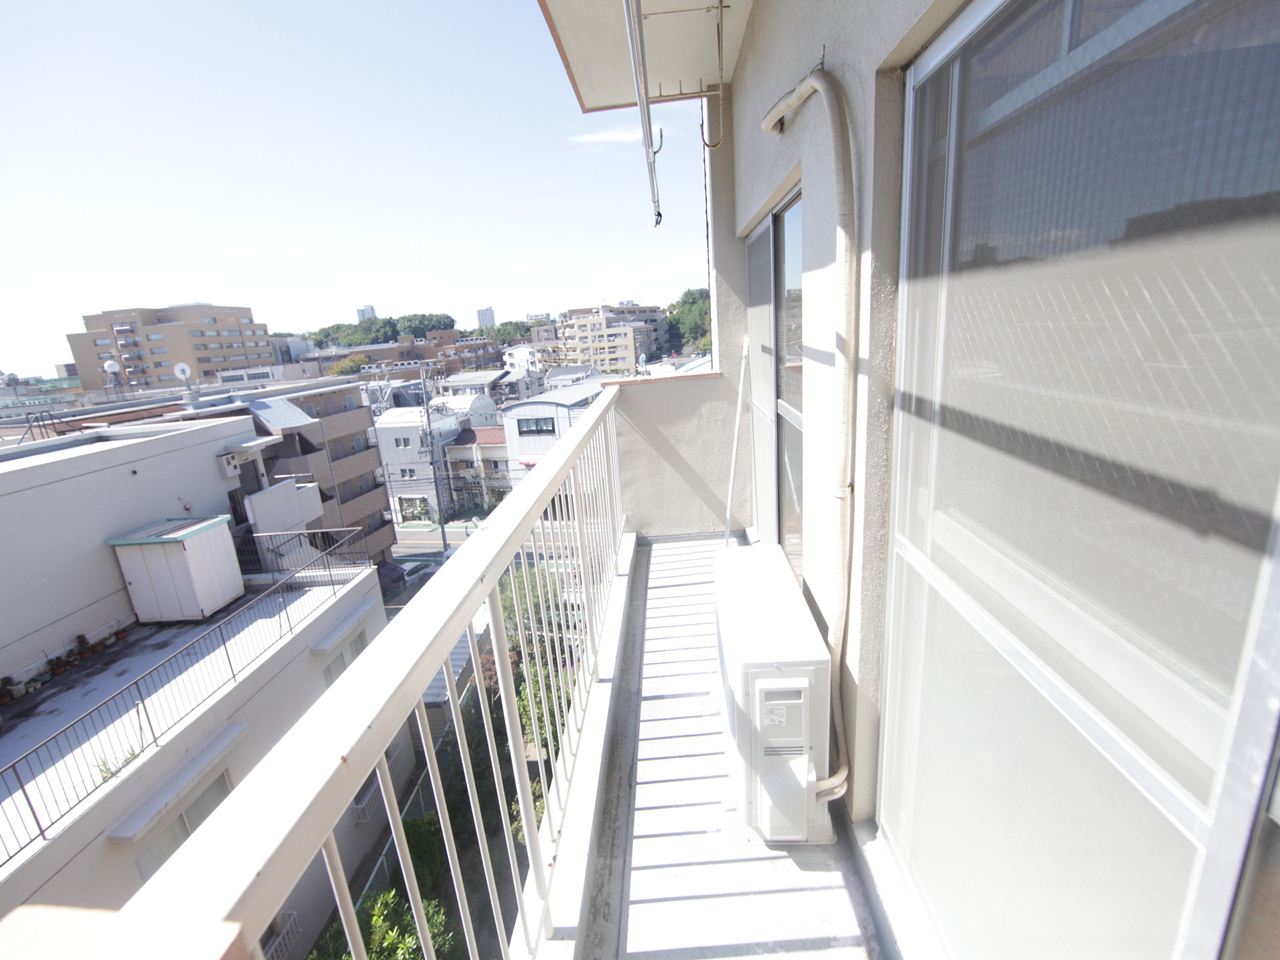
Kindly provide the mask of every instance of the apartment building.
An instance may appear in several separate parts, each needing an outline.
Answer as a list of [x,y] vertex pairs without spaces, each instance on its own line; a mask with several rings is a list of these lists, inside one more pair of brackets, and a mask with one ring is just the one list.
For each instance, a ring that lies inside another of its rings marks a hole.
[[440,396],[454,396],[474,394],[485,394],[499,406],[512,400],[526,399],[544,391],[544,376],[536,370],[526,368],[519,370],[504,369],[471,371],[455,374],[445,378],[436,384]]
[[511,490],[512,480],[509,468],[505,428],[501,425],[463,428],[447,445],[445,453],[449,484],[456,510],[487,512]]
[[[582,654],[558,675],[582,710],[546,721],[570,740],[532,775],[527,745],[545,738],[518,715],[517,693],[538,673],[494,661],[518,796],[490,811],[527,840],[529,902],[511,925],[510,953],[524,958],[571,945],[580,956],[733,956],[803,952],[810,957],[1269,958],[1279,954],[1280,816],[1274,799],[1280,695],[1279,489],[1280,225],[1276,221],[1280,8],[1263,0],[1094,4],[1061,0],[852,0],[804,4],[764,0],[602,20],[588,0],[550,0],[542,6],[581,108],[638,107],[685,90],[704,100],[714,370],[608,385],[370,650],[117,916],[91,919],[102,937],[177,916],[191,930],[233,929],[204,955],[227,958],[262,935],[305,872],[477,610],[512,611],[489,626],[495,646],[528,644],[534,627]],[[763,671],[780,669],[816,631],[836,680],[761,689],[722,716],[721,651],[754,646]],[[661,213],[663,157],[642,124],[654,214]],[[748,723],[757,747],[725,749],[726,726]],[[835,834],[832,844],[800,844],[811,817]],[[789,706],[828,701],[829,722]],[[269,808],[273,818],[249,835],[240,826]],[[550,597],[563,611],[553,623],[536,604]],[[541,832],[532,782],[545,786]],[[737,390],[745,342],[749,390]],[[340,902],[347,882],[329,870]]]
[[524,401],[509,403],[503,410],[502,426],[505,433],[505,445],[511,482],[519,482],[553,449],[558,441],[584,413],[603,388],[600,379],[582,381],[544,393]]
[[[109,387],[152,388],[181,384],[173,369],[179,362],[189,365],[193,382],[211,380],[218,372],[272,363],[271,347],[266,325],[254,322],[250,308],[194,304],[157,308],[134,308],[108,311],[83,317],[85,331],[66,335],[84,390],[100,390]],[[104,374],[104,365],[110,361],[120,364],[116,380]]]
[[[444,469],[446,447],[461,431],[457,415],[431,406],[391,407],[376,417],[375,429],[383,476],[388,489],[395,523],[437,519],[455,514],[452,489]],[[440,464],[440,476],[435,472]]]
[[477,325],[479,329],[490,329],[495,327],[496,323],[494,311],[492,307],[488,307],[477,310]]
[[641,357],[655,358],[665,351],[667,343],[665,311],[661,308],[639,306],[629,301],[618,305],[573,309],[562,314],[557,322],[557,362],[567,365],[592,365],[604,373],[627,376],[636,374]]
[[322,526],[361,529],[371,560],[389,563],[395,538],[387,488],[377,475],[382,463],[372,437],[373,420],[371,409],[364,403],[359,382],[351,380],[300,389],[279,389],[247,398],[247,407],[264,431],[283,440],[274,450],[274,474],[311,476],[319,486],[324,510]]
[[[356,531],[305,531],[321,510],[314,486],[288,481],[248,496],[243,502],[252,519],[251,537],[237,550],[226,509],[245,474],[265,477],[264,444],[248,415],[207,421],[98,428],[0,450],[0,500],[10,535],[32,544],[46,538],[51,517],[58,517],[58,550],[29,551],[23,563],[10,565],[3,583],[7,625],[0,651],[5,687],[0,698],[0,913],[28,901],[107,908],[122,905],[234,788],[386,621],[377,581]],[[343,830],[345,849],[356,856],[373,838],[353,814]],[[399,764],[403,780],[413,764]],[[329,908],[316,906],[320,923]]]

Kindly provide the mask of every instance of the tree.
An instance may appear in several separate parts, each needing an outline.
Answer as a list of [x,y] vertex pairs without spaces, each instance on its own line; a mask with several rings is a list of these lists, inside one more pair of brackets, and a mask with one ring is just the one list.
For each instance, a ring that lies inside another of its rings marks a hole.
[[710,348],[709,328],[709,290],[706,288],[686,289],[679,299],[667,308],[668,320],[668,336],[672,343],[676,342],[673,334],[678,332],[680,346],[672,349],[688,347],[698,350],[706,350]]
[[[422,955],[411,907],[408,901],[395,889],[388,889],[360,908],[358,917],[369,960],[412,960]],[[437,900],[423,900],[429,933],[439,960],[452,960],[457,954],[457,942],[453,932],[448,927],[446,912]],[[352,960],[340,921],[329,924],[308,955],[308,960]]]
[[492,331],[492,338],[501,346],[506,347],[518,341],[529,339],[531,324],[525,321],[508,321],[497,325]]
[[328,368],[326,372],[329,375],[345,375],[359,373],[362,366],[371,362],[367,354],[357,353],[348,356],[338,361]]
[[424,337],[428,332],[455,329],[455,320],[448,314],[412,314],[395,318],[394,323],[400,335],[409,335],[419,338]]

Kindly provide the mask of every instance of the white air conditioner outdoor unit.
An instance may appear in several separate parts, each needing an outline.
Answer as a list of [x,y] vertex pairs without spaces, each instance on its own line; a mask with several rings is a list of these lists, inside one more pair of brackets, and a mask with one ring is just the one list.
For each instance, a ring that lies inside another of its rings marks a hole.
[[230,479],[239,475],[241,471],[240,463],[236,454],[232,453],[225,453],[217,455],[221,474],[224,478]]
[[826,802],[816,800],[816,781],[828,774],[830,656],[781,547],[759,545],[724,550],[717,578],[717,622],[734,800],[740,808],[738,818],[748,837],[771,843],[834,843],[834,833]]

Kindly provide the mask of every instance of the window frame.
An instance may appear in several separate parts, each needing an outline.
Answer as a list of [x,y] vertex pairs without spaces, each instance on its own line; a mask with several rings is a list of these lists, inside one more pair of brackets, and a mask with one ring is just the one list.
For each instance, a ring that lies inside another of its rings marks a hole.
[[[888,526],[889,574],[886,585],[881,690],[891,698],[899,576],[895,571],[900,558],[953,605],[1032,687],[1049,701],[1152,805],[1189,838],[1200,860],[1190,876],[1178,935],[1176,956],[1216,955],[1226,945],[1235,904],[1245,887],[1242,875],[1260,809],[1265,817],[1269,790],[1272,809],[1280,803],[1280,788],[1265,771],[1256,796],[1237,782],[1234,791],[1223,786],[1215,804],[1201,810],[1055,673],[1010,638],[993,638],[962,608],[965,600],[944,582],[934,582],[924,571],[925,558],[899,533],[899,492],[905,479],[905,457],[895,448],[891,464]],[[916,343],[908,328],[907,297],[912,248],[918,233],[912,224],[918,90],[941,69],[957,70],[952,80],[945,186],[944,258],[949,247],[958,148],[956,142],[958,57],[951,59],[991,21],[1020,0],[971,0],[907,67],[903,75],[902,152],[895,344],[894,391],[905,382],[907,364],[914,360],[905,347]],[[1263,750],[1268,771],[1272,765],[1277,727],[1275,703],[1280,702],[1280,633],[1259,627],[1280,620],[1280,542],[1275,521],[1263,563],[1271,570],[1254,600],[1260,612],[1245,642],[1254,668],[1242,685],[1223,769],[1229,772],[1256,765],[1249,757]],[[1144,0],[1107,29],[1116,28],[1105,41],[1071,48],[1053,65],[1063,73],[1057,84],[1068,87],[1081,69],[1156,32],[1194,4],[1194,0]],[[880,823],[890,723],[881,722],[877,735],[876,820]],[[894,402],[892,433],[898,438],[903,410]],[[945,361],[940,348],[935,372],[939,378]],[[946,302],[946,268],[938,298]],[[888,718],[893,705],[884,701],[880,716]],[[1068,20],[1074,0],[1062,0]],[[1144,14],[1148,19],[1138,30],[1133,27]],[[882,833],[893,850],[892,834]]]

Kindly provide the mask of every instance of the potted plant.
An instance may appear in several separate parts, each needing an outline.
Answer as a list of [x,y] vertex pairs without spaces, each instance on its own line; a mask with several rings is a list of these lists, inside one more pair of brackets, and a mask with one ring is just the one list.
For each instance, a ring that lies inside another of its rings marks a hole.
[[24,683],[15,682],[11,676],[0,677],[0,689],[4,689],[8,691],[11,699],[16,699],[26,694],[26,687]]
[[93,647],[83,633],[76,636],[76,655],[82,660],[91,656],[95,651]]
[[66,662],[64,658],[60,656],[56,656],[46,660],[46,665],[49,669],[49,672],[55,677],[59,676],[66,670]]

